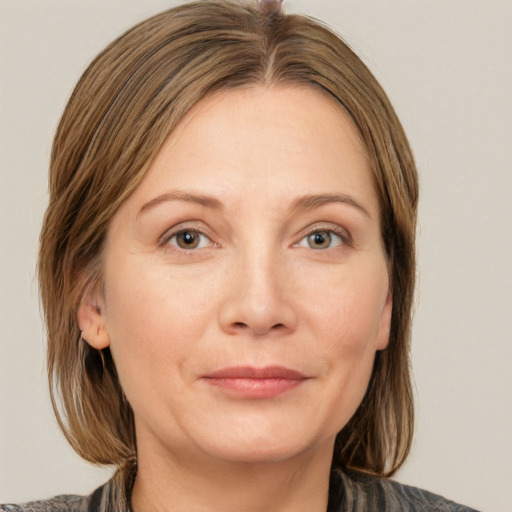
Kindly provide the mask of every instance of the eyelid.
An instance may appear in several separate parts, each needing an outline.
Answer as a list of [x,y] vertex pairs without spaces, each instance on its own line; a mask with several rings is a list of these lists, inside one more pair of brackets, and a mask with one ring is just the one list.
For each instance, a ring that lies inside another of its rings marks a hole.
[[348,230],[338,225],[329,223],[315,223],[314,225],[302,230],[298,236],[300,237],[298,241],[293,245],[295,246],[306,237],[317,232],[331,232],[340,237],[345,245],[353,246],[352,236]]
[[[197,226],[196,221],[186,221],[173,226],[167,230],[159,237],[158,241],[158,245],[163,246],[170,246],[169,241],[175,236],[181,232],[185,231],[189,231],[197,233],[201,236],[207,237],[210,242],[210,246],[217,246],[208,230],[201,227]],[[187,249],[171,246],[180,251],[187,251]],[[190,249],[190,251],[197,250],[195,249]]]
[[[217,247],[220,245],[215,242],[209,230],[197,225],[197,221],[191,220],[178,223],[167,230],[158,238],[158,245],[163,246],[170,246],[169,241],[175,236],[181,232],[189,230],[207,238],[210,242],[210,247]],[[338,225],[329,223],[323,223],[319,222],[301,231],[298,235],[298,241],[292,244],[295,247],[299,246],[299,243],[306,237],[318,232],[331,232],[340,237],[344,245],[353,246],[352,236],[348,230]],[[186,252],[187,249],[176,247],[177,250]],[[198,249],[190,249],[191,252]]]
[[[168,239],[167,244],[178,250],[187,251],[195,251],[199,249],[204,249],[209,245],[211,241],[207,235],[198,231],[189,229],[181,230],[174,234]],[[193,233],[198,239],[197,246],[189,247],[181,247],[178,238],[184,233]],[[201,239],[206,239],[206,245],[205,241]]]

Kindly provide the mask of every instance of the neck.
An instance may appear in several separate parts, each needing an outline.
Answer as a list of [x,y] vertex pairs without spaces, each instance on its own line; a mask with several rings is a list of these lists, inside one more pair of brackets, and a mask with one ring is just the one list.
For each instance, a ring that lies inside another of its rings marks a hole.
[[203,457],[176,454],[157,457],[139,451],[138,469],[132,495],[132,507],[134,512],[241,512],[323,512],[327,510],[330,468],[333,445],[329,443],[321,447],[285,460],[269,462],[240,462],[226,461]]

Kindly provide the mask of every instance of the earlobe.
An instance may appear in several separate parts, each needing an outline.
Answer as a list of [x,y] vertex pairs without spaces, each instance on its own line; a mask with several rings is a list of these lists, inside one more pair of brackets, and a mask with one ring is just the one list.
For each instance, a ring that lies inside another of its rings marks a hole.
[[82,333],[82,338],[92,347],[98,350],[104,349],[110,345],[110,340],[104,316],[104,306],[98,298],[96,293],[86,292],[83,296],[77,312],[77,318],[80,329]]

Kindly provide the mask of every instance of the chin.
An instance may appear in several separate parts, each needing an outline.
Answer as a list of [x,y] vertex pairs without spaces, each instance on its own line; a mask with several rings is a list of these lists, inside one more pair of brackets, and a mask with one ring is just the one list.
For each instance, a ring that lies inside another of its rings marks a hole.
[[321,440],[297,432],[291,433],[281,430],[280,432],[254,433],[245,432],[238,435],[230,432],[226,438],[217,436],[202,445],[202,449],[215,458],[238,463],[269,463],[280,462],[304,456],[308,453],[319,451],[320,445],[325,445],[332,451],[334,444],[335,434],[328,438]]

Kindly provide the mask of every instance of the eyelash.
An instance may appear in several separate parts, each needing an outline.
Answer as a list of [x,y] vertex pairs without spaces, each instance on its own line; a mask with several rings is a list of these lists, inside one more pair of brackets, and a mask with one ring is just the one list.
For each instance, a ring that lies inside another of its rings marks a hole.
[[[298,243],[294,244],[294,247],[305,247],[309,246],[310,249],[318,251],[322,250],[331,249],[341,246],[346,245],[352,245],[352,242],[350,236],[347,231],[341,228],[319,226],[314,228],[309,231],[300,239]],[[308,245],[308,241],[309,237],[313,236],[319,233],[324,233],[329,234],[329,236],[333,235],[338,238],[340,242],[335,246],[333,247],[330,245],[324,248],[314,248]],[[302,245],[303,241],[307,245]]]
[[[200,247],[196,246],[191,248],[179,247],[178,242],[174,243],[170,242],[181,234],[188,233],[194,234],[202,238],[206,238],[212,246],[219,246],[212,241],[210,236],[200,229],[193,227],[186,227],[181,227],[176,231],[167,232],[159,239],[159,245],[172,248],[177,251],[188,253],[195,251],[197,249],[207,248],[203,246]],[[308,231],[298,242],[293,244],[293,247],[307,247],[301,243],[304,242],[308,245],[308,238],[319,233],[325,233],[339,238],[340,242],[335,247],[352,244],[351,238],[345,229],[319,226]],[[323,248],[314,248],[309,246],[310,249],[318,251],[334,248],[331,244],[327,247]],[[199,245],[201,244],[201,240],[199,240]]]
[[[204,239],[205,238],[211,243],[209,244],[218,245],[211,241],[211,237],[199,229],[195,228],[182,227],[176,231],[168,232],[162,236],[159,242],[160,245],[169,247],[170,246],[174,249],[178,251],[191,252],[197,249],[201,249],[206,247],[197,247],[188,248],[180,247],[178,243],[171,243],[172,240],[177,238],[180,234],[189,233],[194,234],[199,237]],[[199,240],[199,244],[201,244],[201,240]]]

